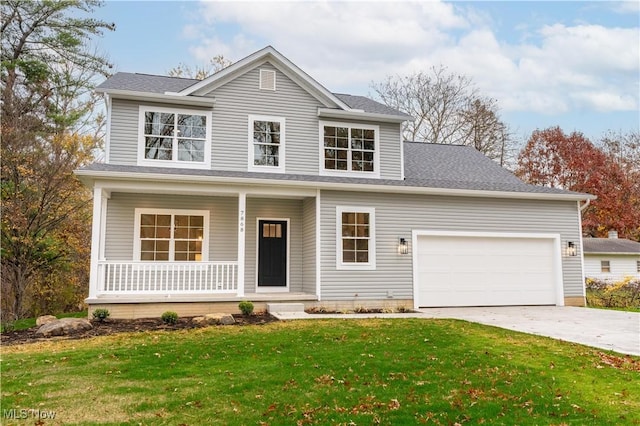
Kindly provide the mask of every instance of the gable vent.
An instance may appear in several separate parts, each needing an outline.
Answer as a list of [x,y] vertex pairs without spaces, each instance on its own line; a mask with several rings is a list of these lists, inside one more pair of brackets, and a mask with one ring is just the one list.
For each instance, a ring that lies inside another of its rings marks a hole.
[[276,73],[274,70],[270,70],[260,69],[260,89],[265,90],[269,90],[276,91]]

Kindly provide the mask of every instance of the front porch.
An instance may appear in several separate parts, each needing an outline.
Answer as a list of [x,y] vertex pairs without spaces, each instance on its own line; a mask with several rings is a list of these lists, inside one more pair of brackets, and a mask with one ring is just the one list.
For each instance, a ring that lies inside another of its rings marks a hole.
[[[90,289],[88,299],[90,312],[99,307],[106,307],[114,318],[134,318],[173,310],[184,316],[214,312],[228,305],[234,313],[240,300],[250,300],[256,303],[279,301],[319,301],[317,249],[319,194],[314,190],[283,191],[266,188],[207,185],[185,187],[176,183],[126,182],[97,182],[94,188],[93,232]],[[273,272],[263,267],[265,261],[272,262],[272,246],[263,242],[267,236],[282,239],[280,282],[273,282]]]

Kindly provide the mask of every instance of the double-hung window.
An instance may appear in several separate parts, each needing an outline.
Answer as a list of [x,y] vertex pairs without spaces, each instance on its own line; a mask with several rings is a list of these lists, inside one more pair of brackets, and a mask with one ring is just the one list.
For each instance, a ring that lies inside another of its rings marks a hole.
[[321,142],[321,173],[329,175],[334,174],[358,174],[362,176],[379,177],[379,127],[361,124],[353,124],[320,122]]
[[209,211],[170,210],[136,209],[136,250],[141,261],[201,261],[207,259]]
[[602,260],[601,263],[601,272],[604,273],[609,273],[611,272],[611,268],[610,261],[608,260]]
[[249,148],[248,146],[249,158],[248,169],[252,171],[283,172],[285,168],[285,117],[279,117],[250,115],[248,118]]
[[337,243],[336,250],[337,269],[375,269],[376,260],[375,239],[375,208],[337,206],[336,209],[336,239]]
[[140,117],[138,163],[142,165],[149,165],[175,167],[206,167],[210,166],[211,124],[211,113],[207,111],[189,110],[140,106]]

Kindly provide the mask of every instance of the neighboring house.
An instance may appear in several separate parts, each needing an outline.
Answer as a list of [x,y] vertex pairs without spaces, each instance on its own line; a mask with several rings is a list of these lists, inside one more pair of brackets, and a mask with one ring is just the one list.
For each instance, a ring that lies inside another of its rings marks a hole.
[[91,277],[88,303],[91,310],[108,307],[113,317],[157,316],[170,309],[184,316],[235,308],[245,298],[263,307],[264,302],[291,301],[340,309],[362,306],[409,307],[502,305],[584,305],[584,283],[580,250],[580,205],[589,195],[525,184],[471,147],[402,142],[402,125],[412,117],[364,97],[331,93],[272,47],[264,48],[202,81],[140,74],[118,73],[96,88],[108,98],[106,161],[77,171],[79,178],[94,191]]
[[583,247],[585,270],[585,276],[588,278],[610,281],[618,281],[628,277],[640,278],[640,243],[626,239],[619,239],[616,231],[609,231],[609,238],[584,238],[583,243]]

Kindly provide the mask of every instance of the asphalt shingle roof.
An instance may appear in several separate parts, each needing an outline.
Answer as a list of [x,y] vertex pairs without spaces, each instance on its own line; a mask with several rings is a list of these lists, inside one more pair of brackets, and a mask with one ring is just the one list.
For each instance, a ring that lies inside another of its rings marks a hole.
[[[179,92],[199,82],[199,80],[193,79],[134,73],[118,72],[97,87],[97,89],[112,89],[128,91],[144,92],[161,94],[167,92]],[[410,116],[378,102],[363,96],[357,96],[345,94],[333,94],[339,99],[351,108],[363,110],[364,112],[399,116],[411,119]]]
[[618,238],[585,238],[583,241],[583,249],[584,253],[619,253],[640,254],[640,243],[626,239]]
[[185,169],[139,166],[132,166],[96,163],[89,166],[83,170],[173,175],[242,178],[257,178],[275,181],[296,181],[314,183],[336,183],[370,185],[382,185],[392,187],[408,187],[492,191],[543,194],[578,194],[569,191],[526,184],[507,171],[472,148],[463,146],[443,145],[409,142],[405,142],[405,180],[378,179],[292,174],[261,173],[255,172]]
[[359,109],[369,113],[403,116],[410,120],[411,116],[388,106],[366,97],[346,94],[333,93],[336,97],[353,109]]
[[118,72],[101,84],[97,86],[97,89],[112,89],[153,93],[178,92],[183,90],[190,86],[199,82],[200,80],[175,77],[164,76],[145,74]]

